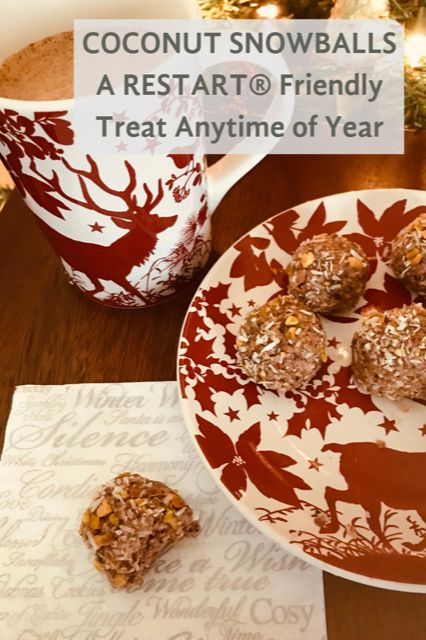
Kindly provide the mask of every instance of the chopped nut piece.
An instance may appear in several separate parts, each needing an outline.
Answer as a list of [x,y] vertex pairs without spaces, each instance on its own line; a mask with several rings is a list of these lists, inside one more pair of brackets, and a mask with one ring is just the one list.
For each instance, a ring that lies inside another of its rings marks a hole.
[[82,519],[82,523],[87,525],[88,523],[89,525],[91,515],[89,510],[86,510],[83,515]]
[[97,516],[93,514],[90,517],[90,528],[93,530],[97,530],[100,528],[101,524],[100,518]]
[[94,540],[97,546],[100,547],[109,545],[114,539],[114,535],[113,533],[108,531],[104,534],[99,534],[95,536],[94,535]]
[[127,583],[127,579],[124,575],[118,574],[116,574],[113,578],[113,585],[118,588],[120,588],[124,587]]
[[109,516],[108,520],[113,526],[117,526],[119,522],[119,519],[117,515],[113,513]]
[[291,328],[287,330],[286,335],[287,338],[291,340],[294,340],[296,337],[296,331],[295,327],[291,327]]
[[177,527],[177,523],[175,515],[172,510],[168,509],[164,517],[164,522],[168,524],[174,529]]
[[108,515],[112,512],[112,508],[108,502],[106,501],[102,501],[102,502],[99,506],[96,511],[96,515],[100,517],[101,518]]
[[311,251],[306,253],[302,254],[300,258],[301,260],[302,266],[305,268],[309,267],[314,261],[314,255]]
[[285,325],[288,326],[294,326],[299,324],[299,320],[296,316],[292,315],[288,315],[285,320]]
[[413,249],[409,251],[406,255],[406,256],[409,261],[413,261],[411,260],[417,257],[416,256],[421,252],[417,249],[419,248],[413,248]]
[[185,506],[185,502],[184,501],[178,494],[174,493],[173,492],[173,496],[171,500],[171,504],[175,507],[177,508],[181,508]]
[[347,259],[348,264],[352,267],[356,269],[362,269],[365,265],[365,264],[360,258],[353,256],[349,256]]
[[412,265],[414,266],[419,265],[423,258],[422,254],[419,251],[415,256],[410,259],[411,266]]

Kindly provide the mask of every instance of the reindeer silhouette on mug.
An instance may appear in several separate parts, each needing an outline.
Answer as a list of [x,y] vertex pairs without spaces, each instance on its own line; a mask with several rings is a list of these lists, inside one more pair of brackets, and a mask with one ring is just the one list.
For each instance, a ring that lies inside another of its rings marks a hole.
[[[105,246],[71,239],[52,228],[37,216],[37,221],[43,229],[55,250],[72,269],[84,273],[94,285],[93,295],[104,290],[100,279],[113,281],[129,293],[143,299],[142,293],[127,280],[133,267],[143,265],[153,253],[158,243],[158,235],[175,224],[177,216],[162,217],[152,212],[163,198],[164,194],[161,180],[158,181],[158,191],[155,198],[145,182],[142,186],[145,196],[144,205],[139,205],[135,192],[137,181],[135,169],[128,161],[124,162],[129,178],[128,185],[122,190],[112,188],[105,184],[100,176],[98,166],[90,155],[86,156],[90,168],[86,170],[73,168],[64,158],[62,161],[69,171],[77,175],[82,197],[77,198],[65,193],[60,183],[57,173],[53,169],[51,177],[47,177],[40,172],[33,161],[30,166],[33,172],[57,194],[70,203],[109,217],[118,228],[129,230],[126,234],[116,240],[110,246]],[[91,182],[106,193],[120,199],[124,202],[126,209],[122,211],[115,211],[104,207],[96,203],[91,195],[86,181]]]
[[[380,525],[381,503],[389,507],[404,510],[415,510],[426,524],[426,482],[425,478],[426,460],[426,453],[405,452],[379,446],[377,443],[365,442],[344,444],[331,443],[324,446],[321,451],[331,451],[341,454],[340,463],[340,471],[349,488],[343,490],[327,487],[325,491],[325,497],[329,510],[330,522],[321,528],[321,533],[335,533],[339,528],[336,506],[337,501],[361,505],[368,514],[367,521],[371,529],[386,547],[391,547]],[[417,544],[405,543],[406,547],[412,550],[419,551],[426,548],[426,539]]]

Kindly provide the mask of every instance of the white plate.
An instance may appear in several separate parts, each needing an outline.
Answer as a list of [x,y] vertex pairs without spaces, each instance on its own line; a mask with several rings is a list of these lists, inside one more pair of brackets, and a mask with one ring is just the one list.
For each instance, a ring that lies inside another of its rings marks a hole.
[[[227,493],[247,519],[294,554],[330,572],[366,584],[400,590],[426,593],[426,410],[424,404],[409,401],[399,404],[358,392],[350,380],[350,340],[367,305],[385,309],[411,302],[411,294],[393,278],[385,263],[390,242],[401,228],[426,210],[426,192],[396,189],[349,192],[309,202],[273,217],[240,239],[218,260],[197,291],[184,322],[178,356],[178,370],[185,421],[220,488]],[[300,241],[322,232],[338,232],[359,241],[370,257],[373,272],[358,308],[344,317],[323,320],[329,341],[329,361],[306,389],[291,394],[266,390],[247,380],[235,363],[234,339],[245,314],[286,289],[286,279],[281,270]],[[333,499],[337,501],[337,521],[329,523]]]

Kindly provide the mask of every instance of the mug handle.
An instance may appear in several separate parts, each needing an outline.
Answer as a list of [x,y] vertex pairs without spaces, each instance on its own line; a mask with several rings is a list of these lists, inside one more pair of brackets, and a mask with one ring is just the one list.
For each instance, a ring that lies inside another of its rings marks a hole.
[[[275,145],[274,140],[262,145],[264,152],[257,154],[228,154],[207,169],[207,189],[209,209],[212,214],[226,193],[247,173],[263,159],[272,149]],[[290,121],[294,111],[295,98],[293,91],[283,107],[282,96],[276,94],[266,114],[282,117],[286,122]],[[262,67],[276,73],[276,59],[270,54],[262,58]],[[250,62],[252,58],[242,55],[238,60]],[[285,61],[281,59],[282,70],[289,72]],[[245,145],[243,141],[236,145],[236,150],[243,149]],[[265,24],[266,28],[270,30],[269,24]],[[228,62],[227,57],[222,62]],[[216,64],[222,61],[217,59]]]
[[207,173],[207,189],[209,209],[211,213],[213,213],[225,195],[237,182],[266,156],[266,153],[262,154],[246,155],[226,155],[208,168]]

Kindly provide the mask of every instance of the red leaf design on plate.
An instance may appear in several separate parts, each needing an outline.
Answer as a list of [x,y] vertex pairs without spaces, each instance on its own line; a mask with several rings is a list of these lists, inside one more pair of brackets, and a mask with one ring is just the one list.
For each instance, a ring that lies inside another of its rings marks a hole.
[[220,284],[203,291],[202,303],[205,309],[207,316],[217,325],[223,326],[225,329],[223,340],[225,351],[230,357],[235,358],[235,336],[227,329],[228,325],[232,323],[232,319],[228,315],[228,310],[225,312],[220,309],[221,304],[228,299],[228,295],[230,284],[218,283]]
[[202,409],[202,410],[212,412],[210,413],[215,414],[215,402],[213,399],[214,390],[211,389],[206,382],[205,377],[197,376],[196,382],[193,388],[195,395],[196,399],[199,403]]
[[289,210],[280,214],[264,225],[271,233],[279,247],[284,250],[287,254],[292,255],[301,242],[321,233],[337,233],[347,225],[346,220],[326,222],[326,211],[324,203],[322,201],[314,211],[309,219],[307,224],[301,229],[297,236],[293,232],[298,230],[295,225],[299,218],[299,214],[293,210]]
[[337,409],[336,403],[323,397],[319,398],[309,397],[309,401],[301,412],[295,413],[287,422],[287,428],[286,435],[292,435],[300,437],[304,429],[317,429],[324,439],[326,430],[333,418],[339,419],[341,416]]
[[357,202],[358,222],[362,228],[369,236],[374,237],[381,236],[381,226],[379,221],[376,217],[372,210],[360,200],[358,198]]
[[359,233],[351,233],[349,234],[344,234],[345,237],[353,242],[359,244],[369,258],[376,258],[376,252],[377,248],[375,243],[372,237]]
[[222,466],[232,460],[235,454],[234,446],[230,437],[217,427],[201,416],[197,415],[197,419],[199,430],[202,435],[196,435],[196,439],[210,465],[214,468]]
[[270,265],[271,270],[275,281],[280,288],[279,292],[275,293],[273,297],[275,297],[278,295],[285,295],[288,290],[288,276],[287,272],[281,263],[279,263],[276,259],[272,259]]
[[185,358],[202,365],[208,366],[213,352],[213,345],[215,338],[209,339],[203,336],[203,332],[206,332],[203,316],[193,314],[189,317],[189,321],[186,326],[185,331],[189,333],[191,339],[188,339],[188,343],[186,347]]
[[[329,379],[323,378],[319,385],[309,384],[306,389],[287,393],[287,397],[292,398],[298,408],[303,408],[288,420],[286,434],[301,437],[303,429],[318,429],[324,439],[328,427],[332,419],[340,419],[339,407],[346,404],[350,408],[359,408],[365,413],[379,410],[372,400],[371,395],[362,393],[356,386],[352,379],[352,373],[351,366],[342,367],[334,374],[328,374]],[[326,375],[326,371],[321,371],[317,377]]]
[[255,450],[260,443],[261,434],[260,429],[260,422],[255,423],[248,429],[243,433],[240,436],[237,443],[236,448],[239,454],[244,458],[251,450]]
[[341,367],[334,377],[335,386],[339,387],[344,392],[339,394],[339,403],[348,405],[351,408],[360,408],[364,414],[366,414],[372,411],[379,411],[379,410],[372,400],[371,395],[361,392],[352,380],[352,370],[350,366],[345,367]]
[[290,255],[297,249],[298,242],[293,232],[294,226],[299,218],[299,214],[293,210],[289,210],[275,217],[263,226],[270,232],[278,246]]
[[233,262],[230,272],[231,278],[243,278],[245,292],[256,287],[270,285],[274,280],[274,275],[266,259],[264,251],[270,244],[270,240],[266,238],[250,237],[247,236],[234,246],[239,253],[238,257]]
[[364,297],[368,303],[356,311],[361,312],[368,307],[372,306],[382,311],[402,306],[411,303],[411,295],[405,287],[397,280],[389,274],[385,272],[384,281],[384,290],[372,289],[367,289],[364,295]]
[[[179,366],[186,369],[185,378],[182,385],[183,391],[187,397],[187,386],[192,388],[196,399],[200,404],[203,410],[215,413],[216,402],[215,398],[217,393],[223,391],[232,394],[242,391],[249,407],[260,403],[261,390],[245,376],[236,365],[232,364],[227,360],[223,360],[214,352],[214,344],[216,340],[223,341],[225,353],[234,360],[235,356],[235,336],[230,332],[228,325],[232,324],[232,319],[228,317],[229,309],[224,312],[220,308],[223,301],[227,301],[229,284],[220,283],[215,286],[201,292],[193,301],[193,308],[197,311],[189,315],[184,331],[186,338],[185,352],[180,358]],[[212,321],[206,326],[206,316],[216,324],[225,328],[224,335],[219,334],[216,329],[211,329]]]
[[302,242],[316,235],[324,233],[330,234],[339,232],[347,224],[345,220],[326,223],[326,211],[324,203],[321,202],[311,216],[307,224],[301,231],[298,237],[298,245]]
[[228,299],[228,295],[230,284],[218,283],[218,284],[202,291],[202,306],[206,309],[206,314],[214,323],[225,327],[230,321],[228,315],[224,312],[220,310],[220,306],[224,300]]
[[241,435],[236,444],[236,449],[238,453],[245,462],[246,471],[250,479],[260,492],[266,496],[294,506],[299,506],[300,502],[293,488],[310,489],[298,476],[283,470],[283,468],[295,464],[294,460],[286,455],[271,451],[258,451],[257,448],[260,442],[260,423],[256,423]]
[[247,408],[260,404],[262,395],[261,387],[250,381],[241,371],[236,365],[230,365],[226,363],[222,363],[228,375],[225,375],[225,372],[221,373],[216,372],[206,376],[206,386],[210,387],[212,393],[222,392],[226,392],[231,395],[242,391],[247,404]]
[[266,496],[294,506],[300,506],[300,501],[295,492],[296,489],[311,489],[301,478],[283,469],[296,463],[294,459],[287,455],[272,451],[258,451],[261,436],[260,423],[255,423],[239,436],[235,448],[228,435],[224,434],[220,429],[201,417],[197,416],[198,425],[202,435],[197,435],[196,439],[213,469],[225,465],[221,475],[221,480],[236,498],[240,499],[246,488],[247,476],[258,490]]
[[396,202],[385,210],[380,219],[381,228],[384,238],[389,241],[393,240],[396,235],[407,225],[413,221],[422,213],[426,211],[426,206],[420,206],[408,211],[405,211],[407,201],[404,199]]
[[[265,451],[263,453],[264,457],[268,462],[271,465],[278,468],[284,468],[295,464],[295,460],[289,456],[285,454],[279,452],[273,451]],[[303,480],[300,480],[301,486],[298,488],[307,488]]]
[[247,477],[243,467],[235,464],[227,464],[224,468],[221,474],[221,480],[231,493],[237,500],[241,499],[247,487]]
[[[247,404],[247,408],[254,406],[261,403],[262,391],[261,393],[260,387],[256,384],[250,381],[249,381],[242,386],[243,394]],[[241,383],[236,383],[236,390],[241,389]],[[239,388],[237,385],[239,384]]]
[[420,206],[416,207],[411,210],[405,211],[407,200],[403,199],[394,203],[384,211],[381,216],[375,216],[374,212],[364,203],[360,200],[357,201],[358,221],[363,230],[371,237],[381,239],[381,241],[376,247],[380,255],[386,256],[388,245],[403,228],[414,220],[422,213],[426,211],[426,206]]

